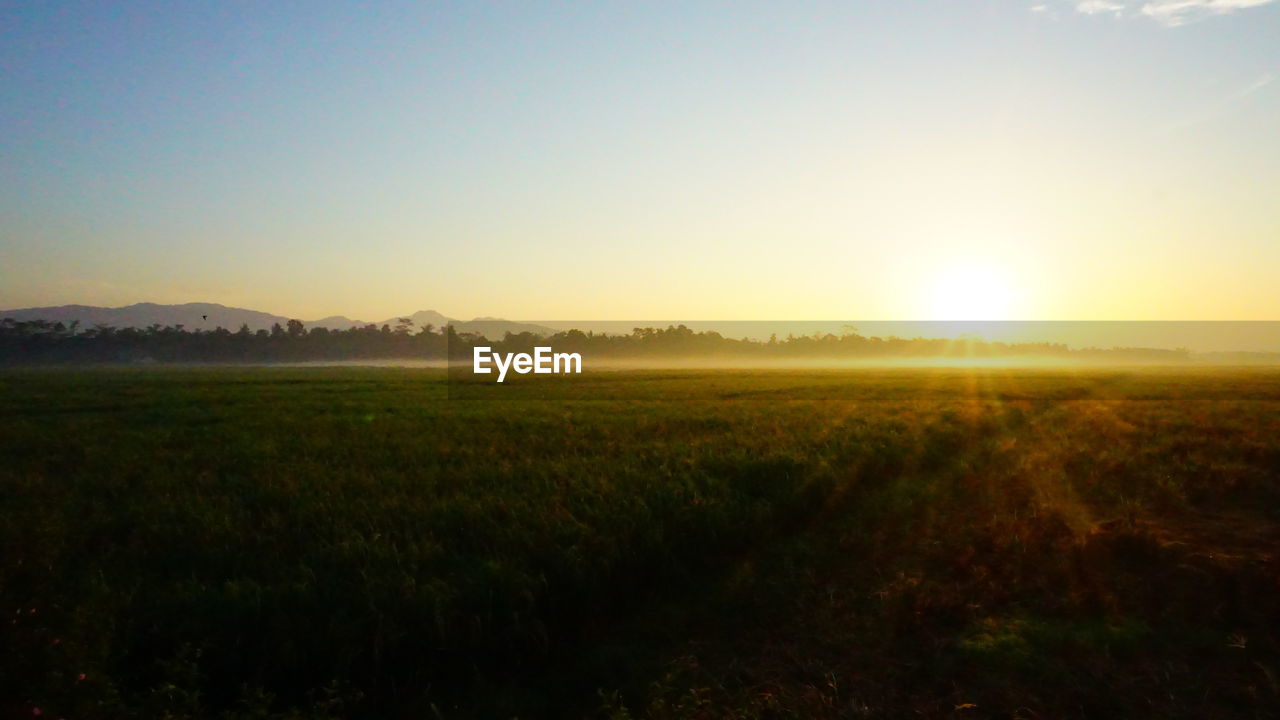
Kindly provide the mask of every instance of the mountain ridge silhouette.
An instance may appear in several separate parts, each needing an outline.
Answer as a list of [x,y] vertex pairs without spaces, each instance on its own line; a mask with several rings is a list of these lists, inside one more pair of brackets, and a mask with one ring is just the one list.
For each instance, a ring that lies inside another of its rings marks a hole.
[[[251,330],[268,329],[275,324],[286,325],[289,317],[251,309],[231,307],[215,303],[161,304],[145,302],[117,307],[108,307],[74,304],[0,310],[0,319],[10,318],[16,321],[44,320],[53,323],[61,322],[68,325],[77,320],[85,330],[100,324],[119,328],[132,327],[144,328],[156,324],[167,326],[181,325],[188,330],[225,328],[234,331],[247,324]],[[306,328],[321,327],[338,330],[369,325],[397,325],[402,317],[412,319],[415,328],[430,324],[438,328],[451,324],[460,332],[516,333],[525,332],[552,334],[556,330],[542,325],[489,317],[478,317],[468,321],[455,319],[433,310],[420,310],[410,314],[400,315],[374,322],[338,315],[302,322]]]

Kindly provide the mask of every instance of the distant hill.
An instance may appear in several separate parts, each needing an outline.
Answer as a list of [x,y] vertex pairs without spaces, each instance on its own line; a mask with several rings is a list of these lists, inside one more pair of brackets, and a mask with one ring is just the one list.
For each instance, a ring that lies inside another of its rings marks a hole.
[[140,303],[117,308],[71,305],[20,309],[0,311],[0,319],[9,318],[19,321],[44,320],[51,322],[61,322],[68,325],[78,320],[82,328],[87,329],[97,325],[107,325],[118,328],[131,327],[146,327],[156,324],[167,326],[183,325],[188,330],[224,328],[234,330],[247,323],[251,329],[269,328],[275,323],[285,324],[289,318],[262,312],[208,303],[191,303],[176,305],[163,305],[151,303]]
[[314,327],[323,327],[331,329],[346,329],[352,327],[361,327],[370,323],[355,320],[344,316],[330,316],[314,321],[304,321],[304,325],[309,328]]
[[[264,312],[209,303],[192,303],[173,305],[140,303],[116,308],[76,305],[0,310],[0,319],[10,318],[16,321],[44,320],[53,323],[61,322],[68,325],[78,320],[84,330],[100,324],[115,327],[182,326],[189,330],[211,330],[221,327],[234,331],[247,324],[251,330],[268,329],[275,324],[285,325],[290,318]],[[345,316],[332,316],[312,321],[303,321],[306,327],[324,327],[332,329],[345,329],[370,325],[396,325],[403,316],[412,319],[415,328],[429,324],[439,328],[452,323],[459,332],[478,332],[492,339],[499,339],[507,332],[517,333],[526,332],[549,335],[556,331],[545,326],[487,317],[466,321],[455,320],[436,311],[426,310],[373,322],[349,318]]]
[[543,336],[554,334],[558,330],[542,325],[516,322],[494,318],[485,317],[463,322],[454,322],[455,327],[458,332],[478,333],[490,339],[501,339],[507,331],[516,334],[527,332]]

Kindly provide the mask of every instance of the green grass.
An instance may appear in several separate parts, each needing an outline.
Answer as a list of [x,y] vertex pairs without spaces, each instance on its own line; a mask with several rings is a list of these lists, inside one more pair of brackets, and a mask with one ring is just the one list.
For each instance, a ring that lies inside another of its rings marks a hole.
[[548,389],[533,382],[446,389],[444,371],[385,368],[170,369],[0,372],[0,611],[10,620],[0,628],[0,716],[93,717],[1070,717],[1271,717],[1280,710],[1280,373],[1267,371],[1089,370],[644,371],[588,373]]

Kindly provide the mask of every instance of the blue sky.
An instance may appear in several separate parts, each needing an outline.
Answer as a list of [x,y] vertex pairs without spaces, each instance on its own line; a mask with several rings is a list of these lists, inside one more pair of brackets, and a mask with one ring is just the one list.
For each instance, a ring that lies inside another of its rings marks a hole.
[[49,304],[214,301],[307,318],[337,313],[376,318],[431,307],[456,316],[908,319],[964,314],[1012,319],[1277,319],[1280,293],[1280,3],[1239,0],[1144,2],[921,2],[561,3],[34,3],[0,3],[0,308]]

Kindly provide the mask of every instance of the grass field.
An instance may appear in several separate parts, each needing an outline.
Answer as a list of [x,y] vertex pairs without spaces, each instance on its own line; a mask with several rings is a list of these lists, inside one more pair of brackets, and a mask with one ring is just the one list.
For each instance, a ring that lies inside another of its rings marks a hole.
[[0,372],[0,613],[0,716],[69,718],[458,717],[534,718],[1175,717],[1280,717],[1280,372],[1259,370],[866,369],[853,371],[663,371],[587,373],[549,397],[532,384],[470,388],[466,400],[447,399],[443,370],[386,368],[104,369]]

